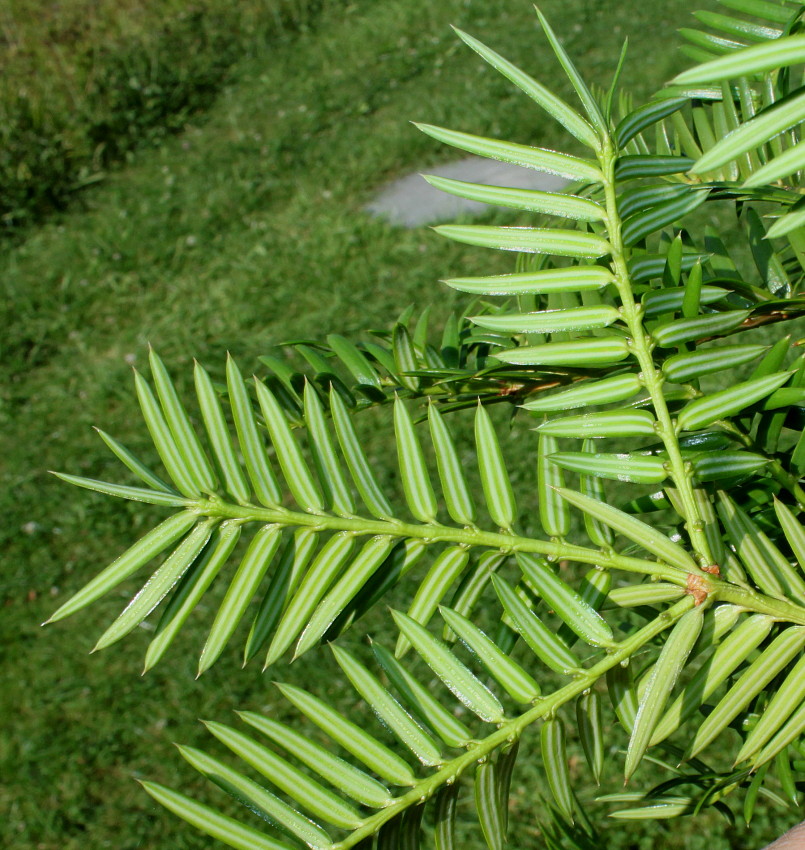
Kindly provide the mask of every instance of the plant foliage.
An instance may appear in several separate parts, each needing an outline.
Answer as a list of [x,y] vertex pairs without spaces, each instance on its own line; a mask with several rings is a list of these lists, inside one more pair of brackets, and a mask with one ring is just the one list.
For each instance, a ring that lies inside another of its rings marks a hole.
[[[121,639],[164,603],[144,665],[158,662],[216,577],[228,585],[200,654],[199,673],[213,665],[243,619],[250,619],[243,660],[261,654],[267,668],[287,653],[330,652],[355,692],[355,713],[344,717],[316,694],[280,682],[276,687],[299,715],[298,726],[246,711],[238,728],[207,721],[207,730],[245,766],[185,745],[179,750],[190,765],[266,821],[262,830],[154,783],[142,783],[151,796],[199,829],[235,848],[418,847],[429,833],[438,848],[453,848],[458,799],[470,793],[489,850],[505,844],[510,783],[523,733],[539,725],[549,817],[542,834],[548,847],[600,847],[589,809],[595,801],[616,819],[667,819],[712,809],[750,822],[759,796],[795,806],[805,730],[805,534],[803,511],[805,361],[788,335],[763,345],[745,331],[802,316],[805,248],[802,197],[805,40],[798,7],[787,3],[723,0],[724,13],[698,13],[703,29],[684,29],[685,50],[697,62],[647,104],[633,109],[615,77],[608,92],[592,92],[539,11],[543,34],[578,97],[572,106],[469,34],[458,36],[566,129],[585,154],[557,152],[424,124],[419,128],[437,140],[472,153],[564,176],[573,183],[565,194],[518,190],[431,178],[445,192],[541,216],[532,226],[446,225],[435,229],[450,239],[519,254],[513,274],[446,281],[477,299],[435,335],[428,314],[409,311],[370,340],[294,340],[262,359],[265,374],[248,381],[231,359],[221,386],[196,365],[196,407],[185,407],[159,357],[151,352],[151,380],[134,378],[142,413],[165,472],[158,474],[104,432],[105,443],[139,481],[135,487],[61,475],[82,487],[175,510],[55,612],[53,621],[75,613],[140,569],[159,561],[140,591],[98,640],[97,649]],[[371,664],[329,641],[350,628],[408,574],[419,577],[406,611],[392,611],[396,646],[379,637]],[[603,779],[606,737],[616,725],[626,734],[622,765],[628,788],[580,802],[569,769],[567,728],[574,728],[592,781]],[[537,468],[537,493],[517,492],[489,406],[504,403],[529,420],[527,439]],[[399,462],[400,493],[381,480],[353,422],[363,408],[385,403],[393,406],[392,444]],[[473,480],[454,434],[462,422],[452,411],[474,407]],[[375,735],[359,704],[375,713],[385,731]],[[523,512],[540,517],[538,534],[522,525]],[[663,780],[650,782],[646,763],[661,768]]]

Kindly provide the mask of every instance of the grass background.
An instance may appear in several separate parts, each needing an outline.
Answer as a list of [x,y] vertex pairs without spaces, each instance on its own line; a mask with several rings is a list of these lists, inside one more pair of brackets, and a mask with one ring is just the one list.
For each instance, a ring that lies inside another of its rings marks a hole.
[[183,127],[189,116],[210,105],[234,66],[245,56],[267,55],[279,38],[310,28],[325,6],[344,6],[343,0],[245,0],[236,4],[221,0],[77,0],[59,3],[48,0],[8,0],[0,8],[0,238],[17,237],[20,230],[55,209],[64,209],[79,190],[102,179],[107,168],[137,148],[154,144]]
[[[65,599],[163,514],[70,489],[46,474],[48,468],[122,481],[119,469],[89,426],[100,425],[137,451],[147,448],[132,389],[130,365],[144,366],[149,341],[157,348],[183,389],[189,389],[194,355],[218,378],[229,350],[247,371],[280,339],[387,325],[409,302],[435,302],[437,318],[457,299],[436,282],[440,276],[510,270],[511,258],[447,243],[428,230],[398,230],[368,217],[362,208],[389,179],[457,156],[413,130],[409,118],[552,147],[566,142],[528,101],[460,44],[449,30],[450,22],[468,30],[568,96],[527,2],[508,0],[358,0],[345,4],[324,4],[306,25],[231,64],[206,112],[181,111],[181,135],[154,134],[149,148],[128,147],[128,160],[70,206],[5,246],[0,257],[3,338],[2,425],[2,527],[0,712],[5,730],[0,738],[0,845],[23,850],[206,848],[209,842],[154,806],[131,779],[145,777],[193,790],[202,788],[174,752],[171,741],[208,745],[195,717],[229,720],[233,707],[284,712],[256,664],[241,672],[234,647],[199,682],[194,679],[196,657],[214,609],[214,594],[163,663],[142,679],[138,676],[148,635],[140,632],[97,657],[86,653],[137,585],[130,583],[84,613],[42,631],[39,624]],[[632,41],[625,79],[637,98],[648,94],[683,64],[672,33],[700,4],[546,0],[544,8],[592,83],[607,84],[624,36]],[[618,825],[607,834],[609,847],[756,848],[797,818],[763,809],[751,832],[711,818],[656,827]],[[538,759],[527,759],[534,741],[526,742],[515,776],[514,847],[538,847]],[[314,653],[275,674],[276,678],[328,689],[335,704],[349,712],[350,698],[325,655]],[[395,473],[380,422],[364,422],[367,449],[391,481]],[[513,438],[506,451],[527,484],[529,459]],[[97,47],[116,41],[100,26]],[[472,831],[466,845],[481,848],[480,835]],[[369,627],[381,629],[385,617],[378,611]]]

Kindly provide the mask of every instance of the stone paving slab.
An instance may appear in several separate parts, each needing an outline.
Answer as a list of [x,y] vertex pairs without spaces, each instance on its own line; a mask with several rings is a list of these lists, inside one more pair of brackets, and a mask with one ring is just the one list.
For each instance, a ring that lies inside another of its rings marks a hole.
[[[489,209],[489,205],[460,198],[435,189],[426,182],[418,172],[397,180],[387,186],[366,208],[374,216],[385,218],[395,225],[409,228],[451,220],[461,216],[476,216]],[[439,176],[483,184],[548,191],[559,191],[569,182],[563,178],[539,172],[519,166],[478,157],[471,156],[450,164],[426,169],[426,173]]]

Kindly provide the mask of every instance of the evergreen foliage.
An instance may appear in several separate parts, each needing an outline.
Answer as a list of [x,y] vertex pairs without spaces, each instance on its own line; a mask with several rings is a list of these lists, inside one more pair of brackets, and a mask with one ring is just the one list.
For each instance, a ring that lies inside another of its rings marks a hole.
[[[518,253],[514,274],[446,281],[477,298],[435,334],[427,313],[408,312],[370,343],[337,336],[288,343],[288,358],[263,357],[263,373],[249,381],[230,358],[221,385],[197,364],[194,406],[185,406],[158,354],[150,352],[151,380],[135,377],[142,414],[164,469],[155,473],[110,435],[100,435],[137,481],[120,485],[62,474],[79,486],[175,511],[56,610],[53,621],[75,613],[154,560],[159,562],[141,590],[98,640],[97,650],[120,640],[162,605],[144,668],[155,666],[214,580],[228,583],[199,659],[199,674],[214,664],[242,621],[250,618],[243,662],[260,655],[267,669],[283,656],[329,651],[355,691],[355,712],[343,717],[318,694],[280,683],[280,694],[299,712],[298,727],[245,711],[238,728],[207,721],[206,727],[245,767],[186,745],[178,749],[192,767],[265,820],[260,831],[172,789],[144,781],[146,792],[193,826],[235,848],[453,847],[457,802],[472,793],[478,822],[490,850],[505,844],[510,783],[524,730],[538,725],[552,819],[542,832],[547,847],[600,847],[589,803],[578,799],[568,762],[566,728],[576,728],[590,776],[599,783],[609,730],[618,724],[629,738],[621,763],[628,786],[597,797],[614,819],[665,819],[712,810],[751,821],[758,795],[796,806],[805,742],[805,527],[804,359],[788,335],[766,346],[736,334],[801,317],[805,237],[802,195],[805,43],[798,6],[784,2],[722,0],[726,13],[696,15],[707,29],[683,29],[687,53],[697,62],[644,105],[632,109],[618,68],[608,91],[592,91],[539,11],[543,34],[579,98],[572,106],[469,34],[458,36],[569,131],[574,153],[557,152],[422,124],[422,131],[462,150],[564,176],[574,183],[561,195],[432,179],[445,192],[545,216],[526,228],[455,224],[436,229],[451,240]],[[332,643],[415,569],[421,578],[406,611],[391,611],[388,632],[372,643],[372,665]],[[388,445],[399,461],[400,494],[382,484],[352,422],[375,403],[394,406]],[[527,435],[538,474],[537,493],[517,491],[491,405],[507,405],[534,425]],[[472,476],[458,443],[456,410],[474,408]],[[521,508],[539,518],[540,534],[521,527]],[[661,765],[668,779],[650,783],[645,764]],[[715,747],[728,754],[732,767],[713,767]],[[379,737],[364,717],[368,708],[386,729]]]

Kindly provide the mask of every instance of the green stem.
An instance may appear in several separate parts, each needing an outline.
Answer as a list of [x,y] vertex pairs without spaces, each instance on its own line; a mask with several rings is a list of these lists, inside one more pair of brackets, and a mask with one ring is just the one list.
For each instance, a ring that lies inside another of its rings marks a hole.
[[[778,458],[769,457],[769,464],[767,468],[772,477],[794,497],[800,507],[805,508],[805,490],[800,486],[798,477],[787,471]],[[767,454],[757,444],[750,434],[733,421],[722,420],[717,423],[742,443],[744,447],[763,455]]]
[[805,626],[805,608],[785,600],[770,597],[748,588],[739,587],[733,584],[717,579],[709,580],[710,588],[709,597],[715,600],[740,606],[755,613],[769,615],[781,621]]
[[799,506],[805,509],[805,490],[800,486],[798,477],[787,471],[783,466],[780,460],[776,458],[772,458],[768,468],[773,478],[787,490],[796,500]]
[[252,522],[273,523],[285,526],[305,527],[336,532],[344,531],[362,535],[378,535],[423,540],[430,543],[449,542],[470,547],[479,546],[511,552],[529,552],[539,554],[553,560],[565,559],[606,568],[652,576],[685,587],[688,573],[666,564],[622,555],[615,552],[588,548],[563,542],[541,540],[508,533],[484,531],[474,527],[462,527],[446,526],[438,523],[426,524],[407,523],[397,520],[371,519],[362,517],[315,514],[288,510],[280,507],[272,508],[228,503],[218,499],[189,502],[187,507],[203,516]]
[[330,850],[347,850],[367,838],[377,833],[381,826],[399,815],[408,807],[425,801],[442,787],[455,781],[463,772],[474,764],[482,761],[499,747],[517,740],[527,727],[543,717],[553,714],[559,707],[583,693],[611,669],[629,658],[644,645],[671,626],[694,605],[692,598],[686,597],[661,614],[650,623],[622,642],[603,659],[570,683],[537,703],[525,713],[502,724],[496,731],[441,767],[438,771],[421,782],[405,794],[395,799],[390,805],[367,818],[361,826],[340,842],[331,845]]
[[655,368],[652,355],[652,343],[643,325],[642,308],[634,299],[626,255],[627,250],[621,238],[621,220],[617,209],[616,186],[614,173],[617,155],[608,139],[599,159],[605,178],[604,182],[609,240],[611,247],[612,266],[622,307],[623,318],[630,332],[632,349],[641,370],[641,378],[652,400],[657,421],[656,429],[668,455],[668,470],[679,492],[685,514],[686,527],[693,547],[703,567],[714,562],[704,531],[704,523],[697,506],[692,485],[692,474],[682,455],[678,441],[676,424],[669,412],[662,389],[663,381],[662,373]]
[[[418,524],[351,516],[346,517],[293,511],[279,507],[273,508],[232,504],[217,499],[187,503],[187,508],[203,516],[222,519],[276,524],[288,527],[307,527],[319,531],[350,532],[359,535],[378,535],[409,539],[418,539],[430,543],[446,542],[469,547],[478,546],[508,552],[531,552],[555,560],[563,559],[657,578],[689,590],[690,573],[666,564],[622,555],[611,550],[593,549],[554,540],[548,541],[508,533],[484,531],[474,527],[455,527],[438,524]],[[805,625],[805,608],[761,593],[741,588],[706,573],[698,573],[707,586],[707,593],[720,600],[741,606],[754,612],[768,614],[780,620]]]

